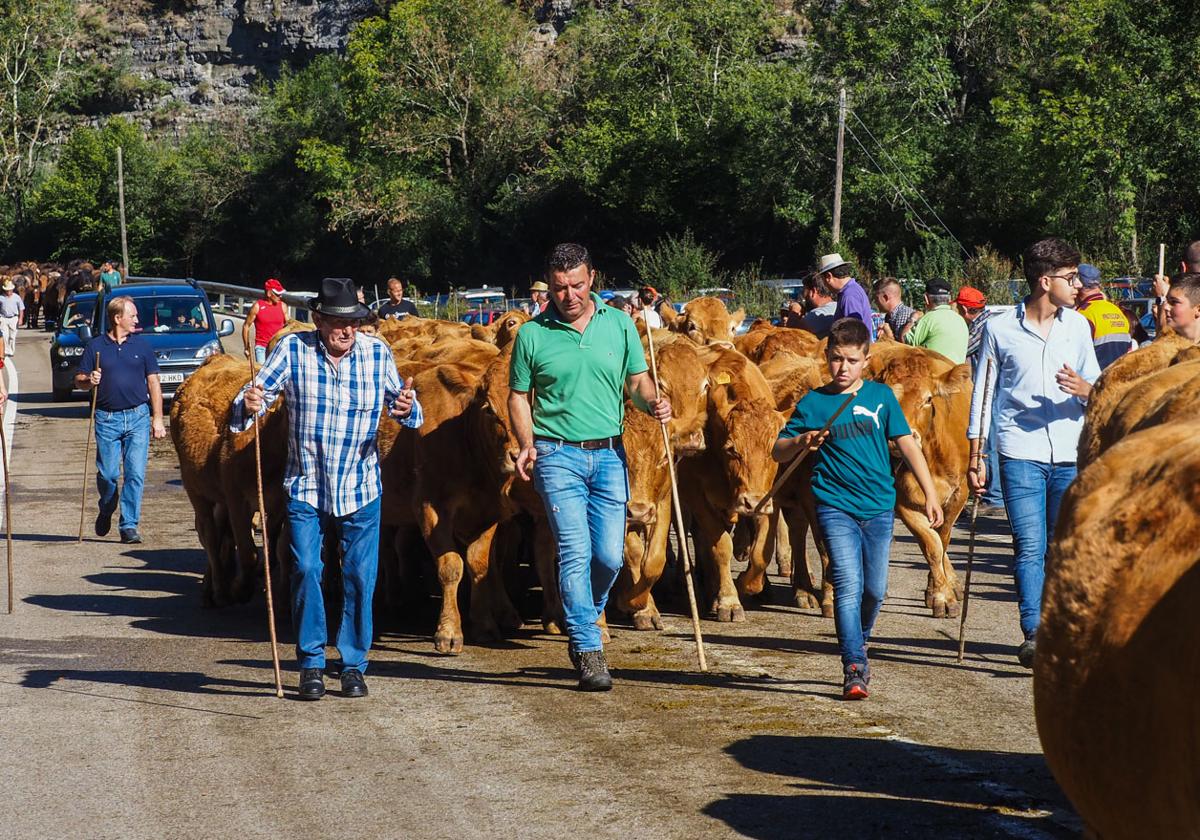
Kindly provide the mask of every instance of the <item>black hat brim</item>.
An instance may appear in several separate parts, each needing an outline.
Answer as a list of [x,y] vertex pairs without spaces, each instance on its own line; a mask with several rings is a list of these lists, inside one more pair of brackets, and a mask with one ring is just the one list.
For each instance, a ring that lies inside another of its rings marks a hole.
[[364,320],[370,317],[370,309],[359,302],[351,307],[343,307],[324,305],[315,297],[308,302],[309,309],[315,313],[331,317],[336,317],[354,320]]

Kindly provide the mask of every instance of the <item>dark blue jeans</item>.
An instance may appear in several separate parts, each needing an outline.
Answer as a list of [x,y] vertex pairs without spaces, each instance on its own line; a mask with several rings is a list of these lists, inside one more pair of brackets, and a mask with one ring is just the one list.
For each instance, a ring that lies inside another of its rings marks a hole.
[[893,531],[894,514],[892,510],[864,520],[823,504],[817,504],[816,512],[830,560],[830,577],[834,591],[835,624],[843,666],[867,664],[866,646],[886,594],[888,577],[888,564]]
[[300,668],[324,668],[327,639],[326,615],[321,583],[324,566],[321,555],[324,535],[331,528],[338,529],[341,552],[344,599],[342,617],[336,642],[344,668],[365,672],[373,633],[372,601],[377,574],[381,500],[377,499],[352,513],[339,518],[305,503],[288,498],[287,513],[291,534],[292,575],[291,580],[293,626],[297,635],[296,652]]
[[1056,464],[1011,458],[1001,456],[1002,486],[1007,514],[1013,535],[1014,555],[1014,573],[1017,590],[1021,630],[1027,639],[1035,633],[1039,624],[1046,552],[1053,533],[1062,497],[1077,473],[1076,464]]
[[597,622],[604,610],[610,590],[622,568],[628,491],[624,449],[585,450],[557,443],[536,441],[537,457],[534,475],[535,488],[543,500],[558,549],[559,587],[570,646],[576,652],[602,650],[602,634]]

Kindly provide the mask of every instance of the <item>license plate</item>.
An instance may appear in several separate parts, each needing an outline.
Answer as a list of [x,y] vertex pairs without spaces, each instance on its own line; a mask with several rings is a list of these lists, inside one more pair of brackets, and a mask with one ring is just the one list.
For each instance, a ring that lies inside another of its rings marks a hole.
[[181,384],[184,380],[184,373],[159,373],[159,379],[161,384]]

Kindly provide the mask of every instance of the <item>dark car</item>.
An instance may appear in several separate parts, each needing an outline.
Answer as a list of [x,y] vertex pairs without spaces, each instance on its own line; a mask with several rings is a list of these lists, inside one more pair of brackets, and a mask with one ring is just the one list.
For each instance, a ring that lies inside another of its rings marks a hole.
[[80,292],[69,295],[56,325],[49,352],[52,375],[52,391],[55,402],[69,399],[74,389],[74,378],[86,343],[80,332],[80,328],[90,325],[93,318],[97,294],[93,292]]
[[[132,298],[138,312],[138,334],[144,337],[154,350],[160,371],[159,378],[164,398],[172,398],[178,388],[209,356],[224,352],[219,339],[234,332],[234,322],[230,319],[223,319],[218,329],[206,294],[194,280],[177,280],[154,278],[131,278],[116,289],[114,293]],[[92,319],[91,334],[98,335],[108,331],[109,325],[105,305],[98,305]]]

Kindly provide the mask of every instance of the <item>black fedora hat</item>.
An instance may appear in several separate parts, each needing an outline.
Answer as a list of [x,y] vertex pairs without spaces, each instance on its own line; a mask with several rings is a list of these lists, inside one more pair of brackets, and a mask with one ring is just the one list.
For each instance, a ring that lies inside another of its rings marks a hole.
[[370,316],[370,310],[358,301],[356,286],[350,278],[337,278],[325,277],[321,283],[321,288],[316,297],[309,301],[309,308],[319,314],[350,319],[364,319]]

